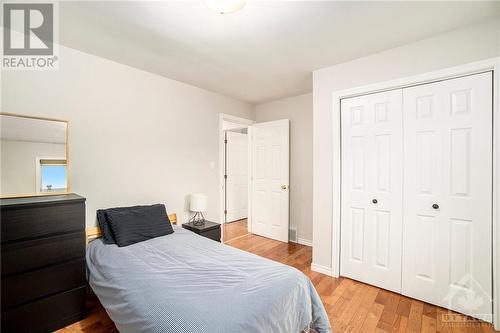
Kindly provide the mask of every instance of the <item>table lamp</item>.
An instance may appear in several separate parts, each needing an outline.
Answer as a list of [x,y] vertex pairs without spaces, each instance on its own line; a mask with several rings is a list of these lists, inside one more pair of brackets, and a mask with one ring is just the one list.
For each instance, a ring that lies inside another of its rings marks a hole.
[[206,195],[198,193],[194,193],[190,195],[190,211],[195,212],[195,215],[189,220],[190,224],[192,221],[193,225],[197,225],[196,226],[204,225],[205,219],[203,213],[207,211],[208,202],[208,198]]

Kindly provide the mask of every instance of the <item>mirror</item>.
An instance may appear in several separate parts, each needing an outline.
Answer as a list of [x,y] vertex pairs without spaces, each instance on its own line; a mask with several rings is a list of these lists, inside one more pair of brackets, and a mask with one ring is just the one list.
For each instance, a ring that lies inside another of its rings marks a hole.
[[68,133],[68,121],[0,113],[0,136],[1,140],[0,169],[1,177],[0,190],[1,197],[17,197],[41,195],[51,195],[69,193]]

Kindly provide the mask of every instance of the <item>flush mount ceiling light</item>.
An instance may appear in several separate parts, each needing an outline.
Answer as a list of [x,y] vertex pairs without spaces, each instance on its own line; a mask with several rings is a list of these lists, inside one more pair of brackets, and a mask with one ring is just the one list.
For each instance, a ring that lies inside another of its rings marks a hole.
[[220,14],[228,14],[233,13],[240,10],[245,6],[246,2],[246,0],[204,0],[204,1],[208,8]]

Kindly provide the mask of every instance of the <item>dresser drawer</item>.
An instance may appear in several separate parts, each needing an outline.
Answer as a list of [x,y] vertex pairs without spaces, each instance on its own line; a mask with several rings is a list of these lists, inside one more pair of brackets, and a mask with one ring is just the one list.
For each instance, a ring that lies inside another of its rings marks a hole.
[[51,266],[30,272],[3,278],[1,283],[2,291],[1,305],[3,310],[6,310],[22,304],[31,301],[60,292],[76,288],[86,284],[85,273],[85,259],[83,258],[60,264]]
[[65,261],[80,258],[85,256],[85,232],[81,231],[75,233],[53,236],[41,239],[10,243],[1,246],[1,275],[4,276],[38,268]]
[[86,309],[85,310],[86,287],[81,287],[76,289],[61,293],[8,311],[2,312],[2,332],[11,333],[40,333],[51,332],[84,318]]
[[83,202],[77,202],[47,206],[21,207],[15,207],[3,208],[1,212],[1,239],[2,243],[45,236],[53,234],[80,231],[84,231],[85,221],[85,206]]

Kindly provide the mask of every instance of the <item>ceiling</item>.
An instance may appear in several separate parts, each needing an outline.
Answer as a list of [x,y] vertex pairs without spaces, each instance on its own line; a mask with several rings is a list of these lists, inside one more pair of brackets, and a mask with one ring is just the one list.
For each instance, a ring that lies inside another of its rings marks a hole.
[[200,1],[105,1],[59,2],[60,24],[59,31],[61,44],[141,69],[255,104],[312,91],[312,71],[318,69],[412,42],[478,22],[500,14],[500,2],[410,2],[406,1],[392,2],[278,1],[249,1],[241,11],[225,16],[211,11]]
[[2,115],[0,117],[0,135],[1,140],[30,142],[47,143],[66,144],[66,133],[67,123],[62,121],[43,120],[39,119]]

